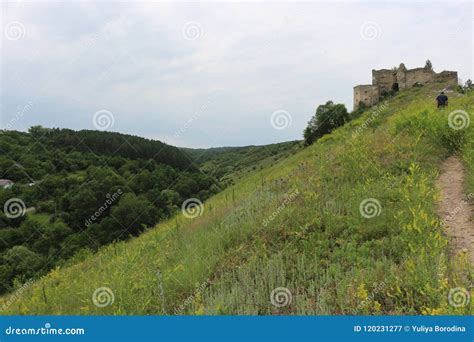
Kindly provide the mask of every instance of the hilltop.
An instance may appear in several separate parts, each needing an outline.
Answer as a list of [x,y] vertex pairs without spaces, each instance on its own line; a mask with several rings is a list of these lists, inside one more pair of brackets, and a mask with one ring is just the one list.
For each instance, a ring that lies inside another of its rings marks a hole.
[[84,253],[32,283],[28,283],[3,300],[5,314],[260,314],[472,314],[472,302],[464,301],[463,305],[452,305],[453,290],[470,287],[473,269],[464,253],[451,253],[442,218],[435,214],[441,192],[436,186],[442,162],[452,155],[457,155],[463,162],[466,171],[464,187],[465,194],[474,192],[474,134],[469,119],[474,107],[474,93],[450,93],[450,108],[440,111],[434,107],[434,98],[445,84],[436,83],[402,91],[365,110],[360,117],[335,130],[312,145],[282,159],[273,165],[254,170],[223,191],[214,195],[193,211],[180,213],[160,223],[137,238],[111,244],[94,253]]

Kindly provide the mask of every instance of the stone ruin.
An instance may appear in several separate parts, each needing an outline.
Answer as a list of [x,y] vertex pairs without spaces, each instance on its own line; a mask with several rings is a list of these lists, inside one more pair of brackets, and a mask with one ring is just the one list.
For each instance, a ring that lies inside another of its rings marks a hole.
[[402,62],[398,68],[388,69],[372,70],[372,84],[368,85],[359,85],[354,87],[354,111],[362,104],[367,106],[371,106],[379,102],[380,98],[391,92],[406,89],[418,85],[424,85],[429,83],[440,82],[448,83],[450,85],[458,85],[458,75],[456,71],[444,71],[437,73],[431,68],[425,67],[411,69],[407,69]]

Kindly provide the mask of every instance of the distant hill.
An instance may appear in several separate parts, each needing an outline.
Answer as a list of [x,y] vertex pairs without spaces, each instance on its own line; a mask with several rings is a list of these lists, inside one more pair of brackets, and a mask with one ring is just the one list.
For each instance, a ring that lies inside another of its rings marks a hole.
[[301,141],[290,141],[287,142],[256,146],[255,145],[240,147],[223,147],[204,149],[199,149],[181,148],[199,167],[204,172],[217,178],[225,185],[233,184],[237,179],[252,171],[273,165],[281,159],[289,156],[297,152],[301,147]]
[[193,165],[185,155],[176,147],[168,145],[157,140],[152,140],[136,136],[121,133],[85,130],[78,131],[57,128],[49,129],[38,127],[32,127],[30,131],[37,142],[68,152],[72,152],[77,151],[87,153],[91,152],[101,155],[114,156],[118,156],[131,159],[142,159],[146,160],[151,159],[159,163],[165,164],[180,169],[190,169],[194,171]]

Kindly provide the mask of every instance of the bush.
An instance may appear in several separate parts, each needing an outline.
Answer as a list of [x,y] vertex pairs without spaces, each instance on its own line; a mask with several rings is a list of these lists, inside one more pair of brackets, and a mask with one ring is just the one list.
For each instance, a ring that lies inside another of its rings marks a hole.
[[465,92],[470,91],[472,91],[474,88],[474,84],[473,86],[472,80],[468,79],[465,83],[463,87],[462,87]]
[[356,110],[353,110],[350,114],[350,120],[353,120],[359,118],[367,108],[367,107],[364,102],[360,102],[360,103]]
[[331,101],[327,101],[326,104],[318,106],[315,114],[308,123],[308,125],[304,131],[304,137],[305,145],[310,145],[324,135],[343,125],[351,119],[351,118],[344,104],[335,104]]
[[464,94],[465,92],[464,87],[460,85],[456,85],[454,89],[457,93]]

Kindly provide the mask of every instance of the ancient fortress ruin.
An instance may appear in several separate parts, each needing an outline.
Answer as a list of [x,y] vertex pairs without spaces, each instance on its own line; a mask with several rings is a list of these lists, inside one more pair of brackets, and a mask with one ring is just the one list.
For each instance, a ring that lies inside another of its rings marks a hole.
[[424,67],[412,69],[407,69],[402,62],[398,68],[390,69],[372,70],[372,85],[359,85],[354,87],[354,110],[358,108],[362,103],[367,106],[371,106],[377,103],[382,96],[391,92],[406,89],[418,85],[422,85],[435,82],[445,82],[451,85],[458,85],[458,76],[456,71],[443,71],[439,73],[434,72],[432,68]]

